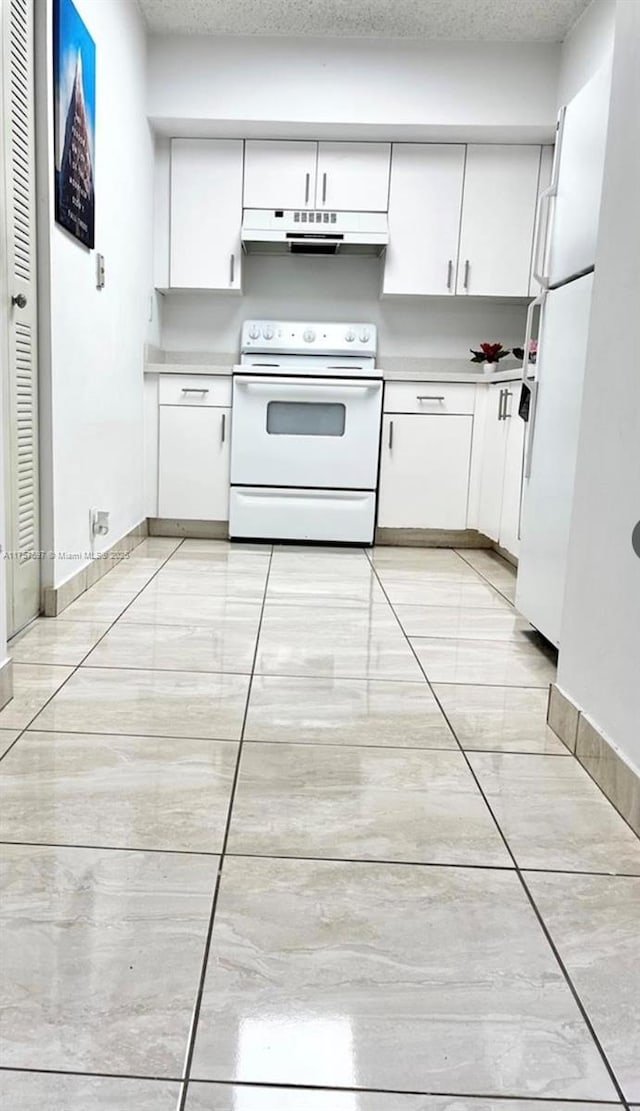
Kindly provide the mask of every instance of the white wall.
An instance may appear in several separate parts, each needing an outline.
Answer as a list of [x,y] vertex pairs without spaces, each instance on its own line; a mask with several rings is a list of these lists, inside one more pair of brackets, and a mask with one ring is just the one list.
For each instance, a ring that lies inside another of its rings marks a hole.
[[640,3],[624,1],[617,7],[611,105],[582,418],[558,676],[558,683],[640,770],[640,561],[631,546],[632,529],[640,517],[640,378],[637,353],[640,349],[640,222],[638,215],[640,180]]
[[[96,44],[96,251],[105,254],[107,288],[97,291],[95,252],[88,251],[52,221],[51,72],[40,72],[40,96],[48,99],[46,143],[40,145],[41,180],[50,182],[44,201],[46,243],[41,251],[45,292],[49,288],[50,306],[44,302],[43,315],[50,316],[50,333],[43,338],[43,498],[52,500],[43,517],[43,545],[61,553],[84,553],[90,548],[89,511],[92,506],[111,511],[111,532],[95,549],[103,550],[143,518],[143,346],[148,331],[151,298],[153,146],[146,115],[146,43],[144,27],[134,0],[76,0],[76,6]],[[59,584],[82,566],[83,560],[59,558],[47,570],[51,584]],[[49,2],[47,37],[51,35]]]
[[[558,105],[566,104],[590,78],[600,66],[612,48],[614,33],[616,9],[616,0],[593,0],[574,26],[562,45],[558,91]],[[621,0],[622,3],[635,3],[637,0]]]
[[343,257],[316,259],[248,256],[243,259],[244,297],[209,294],[167,294],[162,301],[162,346],[168,350],[238,352],[241,323],[248,318],[280,318],[375,322],[379,329],[379,359],[390,356],[470,358],[468,348],[486,340],[502,341],[506,346],[523,343],[526,308],[521,304],[459,298],[379,298],[382,269],[381,260]]
[[555,44],[479,43],[414,43],[395,40],[255,38],[203,36],[157,36],[150,39],[148,112],[155,125],[166,134],[309,137],[308,123],[317,137],[351,138],[464,139],[543,142],[552,139],[555,124],[560,46]]

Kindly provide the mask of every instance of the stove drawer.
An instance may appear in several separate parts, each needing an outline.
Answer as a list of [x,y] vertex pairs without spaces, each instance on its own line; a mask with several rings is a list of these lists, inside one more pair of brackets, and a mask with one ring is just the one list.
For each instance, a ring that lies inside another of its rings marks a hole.
[[375,520],[375,493],[338,490],[288,489],[261,487],[231,487],[229,513],[229,535],[231,539],[245,538],[273,540],[295,540],[371,544],[373,540]]
[[384,411],[388,413],[423,413],[433,415],[443,414],[450,415],[470,415],[474,414],[476,388],[475,384],[430,382],[387,382],[385,386]]
[[207,407],[230,407],[232,390],[231,383],[231,377],[224,376],[186,375],[159,375],[159,404],[164,405],[173,405]]

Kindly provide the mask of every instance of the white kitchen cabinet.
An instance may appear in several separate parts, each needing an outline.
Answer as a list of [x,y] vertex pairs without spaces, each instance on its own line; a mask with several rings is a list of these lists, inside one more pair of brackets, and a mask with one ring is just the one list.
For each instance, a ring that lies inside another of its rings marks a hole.
[[182,405],[159,405],[158,460],[158,516],[162,518],[189,520],[226,521],[228,517],[229,491],[229,442],[231,409]]
[[525,426],[517,411],[520,393],[520,382],[506,383],[505,396],[503,404],[504,423],[506,427],[506,444],[499,537],[499,544],[516,558],[519,553],[520,516],[521,512],[523,481]]
[[314,141],[247,140],[245,146],[244,208],[282,209],[311,209],[314,204],[318,144]]
[[383,294],[451,295],[455,293],[466,146],[453,144],[394,144],[391,165],[389,205],[389,223],[390,241],[385,255]]
[[170,250],[170,288],[224,291],[239,291],[241,286],[241,256],[240,238],[243,164],[243,144],[241,140],[173,139],[171,145]]
[[468,145],[463,194],[460,247],[456,291],[460,294],[491,296],[528,296],[541,155],[541,146],[517,145]]
[[349,142],[322,142],[318,143],[318,154],[315,202],[316,209],[328,209],[344,211],[368,211],[387,212],[388,204],[391,145],[387,143]]
[[470,460],[473,418],[469,416],[448,416],[401,414],[386,414],[384,418],[378,508],[378,526],[382,528],[417,528],[453,530],[466,529]]
[[505,390],[505,386],[501,384],[492,384],[487,386],[487,394],[485,404],[485,417],[478,517],[478,526],[480,531],[496,542],[499,540],[501,519],[507,432],[507,423],[502,418]]
[[481,462],[482,469],[478,517],[478,529],[514,556],[518,556],[522,489],[525,426],[517,412],[520,393],[520,381],[487,386],[484,435]]

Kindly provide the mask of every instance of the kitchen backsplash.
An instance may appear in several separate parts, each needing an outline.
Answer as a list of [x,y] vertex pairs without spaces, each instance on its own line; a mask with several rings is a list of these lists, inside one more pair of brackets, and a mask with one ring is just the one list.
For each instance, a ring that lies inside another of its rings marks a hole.
[[471,347],[484,340],[502,342],[506,347],[523,344],[526,309],[525,302],[454,298],[380,298],[381,267],[379,260],[360,258],[284,258],[248,257],[243,260],[244,295],[174,293],[161,297],[161,347],[168,351],[237,352],[242,321],[251,318],[340,321],[367,320],[378,326],[379,356],[425,357],[467,359]]

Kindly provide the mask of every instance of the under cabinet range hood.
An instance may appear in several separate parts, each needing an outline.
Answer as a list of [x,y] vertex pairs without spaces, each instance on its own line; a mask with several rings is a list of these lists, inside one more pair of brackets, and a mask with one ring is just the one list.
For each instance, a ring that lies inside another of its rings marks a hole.
[[387,213],[287,210],[244,209],[241,236],[243,249],[248,253],[318,255],[340,255],[344,254],[378,256],[383,253],[389,241]]

